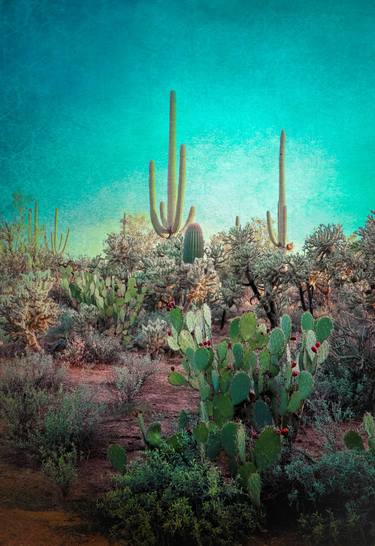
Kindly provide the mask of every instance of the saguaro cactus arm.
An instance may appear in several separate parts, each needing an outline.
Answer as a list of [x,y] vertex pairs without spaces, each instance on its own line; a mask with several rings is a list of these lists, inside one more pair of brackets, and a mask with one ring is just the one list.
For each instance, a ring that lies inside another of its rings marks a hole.
[[[149,186],[150,208],[150,216],[152,224],[157,234],[162,237],[167,237],[168,233],[167,228],[162,225],[159,220],[156,209],[156,193],[155,172],[155,168],[154,161],[150,161],[149,166]],[[161,204],[161,209],[164,210],[164,203]]]
[[270,211],[267,211],[267,226],[270,239],[274,246],[278,247],[279,245],[276,237],[274,231],[272,223],[273,224],[272,216]]

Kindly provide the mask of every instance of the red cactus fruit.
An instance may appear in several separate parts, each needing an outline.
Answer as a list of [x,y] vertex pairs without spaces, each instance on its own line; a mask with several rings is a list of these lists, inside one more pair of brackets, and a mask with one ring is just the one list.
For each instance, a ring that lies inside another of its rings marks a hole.
[[210,347],[211,347],[212,343],[211,344],[211,340],[208,340],[207,342],[207,346]]
[[253,439],[257,439],[259,435],[256,431],[252,431],[252,435],[251,433]]
[[281,435],[282,433],[281,429],[275,429],[275,431],[277,435]]
[[285,427],[281,429],[281,434],[283,435],[287,435],[289,431],[288,427]]
[[172,336],[172,333],[170,329],[167,331],[167,335],[169,336]]
[[296,370],[293,370],[292,375],[293,377],[297,377],[299,374],[300,373]]
[[170,368],[173,373],[175,371],[175,367],[174,366],[170,366],[172,367]]
[[317,344],[316,345],[315,344],[316,348],[318,348],[322,345],[321,344],[319,341],[315,343]]
[[297,362],[296,361],[292,361],[291,364],[291,368],[295,368],[297,366]]
[[311,350],[313,353],[317,353],[317,349],[316,346],[312,346],[311,349]]
[[297,338],[295,336],[291,336],[290,339],[292,341],[296,341]]

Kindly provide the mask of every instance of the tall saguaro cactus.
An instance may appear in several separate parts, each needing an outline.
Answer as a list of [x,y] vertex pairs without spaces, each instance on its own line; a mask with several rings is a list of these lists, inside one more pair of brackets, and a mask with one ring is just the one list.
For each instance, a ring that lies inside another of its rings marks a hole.
[[270,211],[267,211],[267,226],[270,239],[273,244],[284,252],[293,248],[293,243],[287,243],[287,211],[285,191],[285,172],[284,168],[285,158],[285,144],[286,138],[285,131],[282,130],[280,138],[279,165],[279,189],[278,212],[278,229],[277,238],[273,230],[272,221],[272,217]]
[[188,225],[194,220],[195,214],[195,208],[191,206],[187,220],[183,228],[181,228],[186,182],[186,149],[185,145],[180,145],[179,181],[177,190],[176,171],[176,96],[175,91],[170,91],[170,98],[169,139],[168,172],[168,194],[167,211],[163,200],[160,204],[160,221],[156,208],[156,195],[155,164],[152,159],[149,164],[149,184],[150,206],[150,216],[152,224],[156,232],[160,237],[169,238],[185,230]]

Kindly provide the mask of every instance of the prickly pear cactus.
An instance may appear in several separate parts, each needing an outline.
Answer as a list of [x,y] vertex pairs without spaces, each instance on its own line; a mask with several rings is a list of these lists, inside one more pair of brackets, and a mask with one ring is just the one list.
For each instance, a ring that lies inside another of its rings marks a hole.
[[107,453],[107,457],[112,466],[116,472],[123,473],[126,467],[127,460],[127,456],[125,448],[117,444],[113,444],[108,447]]
[[[363,415],[363,421],[362,425],[364,430],[367,435],[368,447],[368,451],[375,455],[375,422],[373,416],[368,412]],[[350,430],[345,434],[344,438],[344,442],[347,448],[351,450],[365,451],[365,445],[361,435],[356,431]]]
[[318,367],[328,355],[328,339],[333,327],[331,319],[324,317],[314,320],[312,316],[305,313],[301,320],[302,335],[298,344],[296,336],[292,335],[292,323],[289,315],[283,315],[279,325],[268,334],[264,325],[258,322],[254,313],[246,313],[230,322],[229,338],[217,344],[212,343],[210,309],[205,307],[193,310],[184,315],[177,307],[169,313],[170,332],[169,345],[172,350],[181,352],[182,358],[181,372],[174,370],[169,376],[169,383],[178,386],[189,385],[200,392],[200,421],[193,432],[193,436],[209,459],[216,459],[222,451],[226,454],[230,470],[234,475],[239,474],[253,501],[259,505],[261,490],[261,473],[278,459],[281,451],[282,438],[286,436],[292,439],[291,432],[303,410],[304,403],[314,390],[314,376]]
[[100,329],[121,338],[125,346],[130,340],[130,331],[135,324],[142,307],[146,291],[144,287],[138,289],[135,277],[130,277],[126,283],[113,276],[102,277],[95,273],[84,271],[77,273],[73,276],[72,268],[68,267],[61,270],[61,286],[76,305],[78,308],[80,304],[94,305],[98,309],[99,313]]

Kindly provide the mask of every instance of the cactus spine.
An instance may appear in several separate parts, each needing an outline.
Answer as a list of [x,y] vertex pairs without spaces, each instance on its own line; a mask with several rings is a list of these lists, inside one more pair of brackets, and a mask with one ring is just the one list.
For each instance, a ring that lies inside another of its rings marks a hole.
[[149,184],[150,206],[150,216],[152,224],[156,232],[160,237],[169,238],[185,230],[190,223],[193,222],[195,214],[195,208],[191,206],[187,221],[181,230],[182,215],[184,206],[184,200],[186,181],[186,149],[185,145],[181,145],[180,150],[179,177],[178,191],[176,180],[176,96],[175,91],[170,91],[169,139],[168,170],[168,196],[167,211],[163,200],[160,204],[160,221],[156,208],[156,195],[155,164],[152,159],[149,164]]
[[285,131],[282,130],[280,138],[279,165],[279,190],[278,213],[278,231],[277,238],[273,230],[272,223],[272,217],[270,211],[267,211],[267,224],[269,236],[271,241],[276,247],[281,249],[283,253],[293,248],[293,243],[287,243],[287,211],[285,191],[285,172],[284,168],[285,156],[285,142],[286,138]]
[[186,231],[184,239],[183,255],[183,259],[184,263],[194,264],[195,258],[202,258],[204,253],[204,239],[202,229],[198,223],[194,223],[189,225]]

